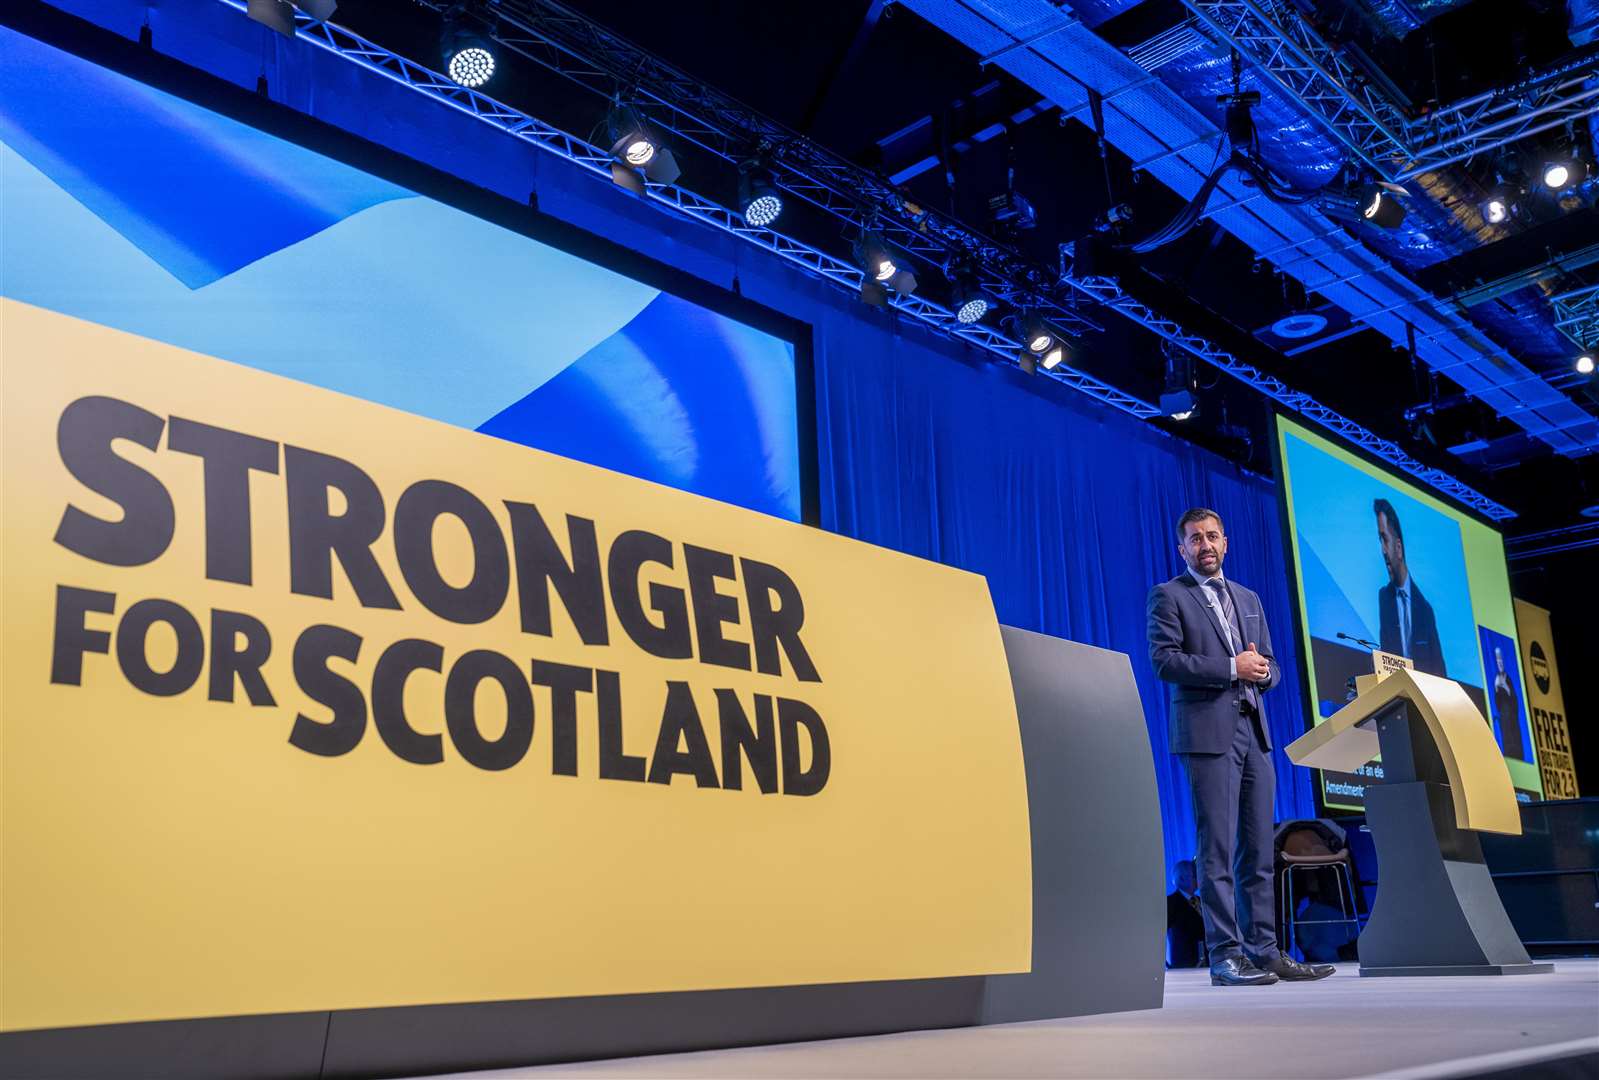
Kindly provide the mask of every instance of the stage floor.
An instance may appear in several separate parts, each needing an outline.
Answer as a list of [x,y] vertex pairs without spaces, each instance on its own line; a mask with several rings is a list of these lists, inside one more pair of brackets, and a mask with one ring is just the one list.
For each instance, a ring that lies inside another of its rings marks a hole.
[[1557,960],[1554,975],[1439,979],[1361,978],[1355,965],[1344,965],[1325,982],[1254,988],[1212,988],[1204,971],[1168,972],[1164,1009],[1051,1021],[599,1061],[548,1067],[453,1074],[462,1078],[557,1077],[737,1077],[742,1078],[895,1077],[1229,1078],[1324,1078],[1387,1077],[1397,1080],[1483,1076],[1582,1050],[1599,1055],[1599,959]]

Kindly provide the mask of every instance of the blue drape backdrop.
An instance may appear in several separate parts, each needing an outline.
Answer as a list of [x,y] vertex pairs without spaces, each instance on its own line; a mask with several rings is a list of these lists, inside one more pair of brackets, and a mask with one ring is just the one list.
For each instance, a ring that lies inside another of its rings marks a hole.
[[[1142,696],[1165,822],[1167,862],[1192,854],[1195,822],[1180,764],[1165,751],[1169,705],[1147,662],[1143,606],[1150,585],[1180,570],[1172,523],[1188,505],[1208,505],[1223,516],[1231,542],[1226,572],[1261,593],[1285,680],[1266,700],[1273,736],[1279,747],[1305,729],[1298,653],[1289,606],[1290,583],[1273,486],[1217,457],[1053,383],[997,366],[891,312],[874,310],[737,240],[627,195],[609,183],[301,41],[287,41],[211,0],[57,0],[58,5],[133,39],[148,19],[155,49],[252,90],[264,74],[273,99],[522,203],[535,191],[541,211],[756,300],[813,326],[822,525],[847,535],[984,574],[1002,622],[1129,653]],[[1314,815],[1310,777],[1276,752],[1278,820]]]

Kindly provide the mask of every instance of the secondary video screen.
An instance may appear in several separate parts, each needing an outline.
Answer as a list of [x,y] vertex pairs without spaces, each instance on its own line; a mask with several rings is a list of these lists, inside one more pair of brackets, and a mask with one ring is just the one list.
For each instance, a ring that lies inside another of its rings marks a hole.
[[683,298],[7,28],[0,28],[0,172],[3,183],[3,296],[777,516],[800,520],[803,494],[795,343]]
[[[1279,476],[1288,519],[1314,722],[1321,723],[1353,697],[1353,677],[1373,673],[1372,647],[1411,658],[1416,669],[1458,681],[1492,727],[1520,798],[1542,797],[1521,672],[1514,615],[1502,536],[1491,528],[1306,427],[1278,417]],[[1320,775],[1323,800],[1329,808],[1360,810],[1367,782],[1381,778],[1381,762],[1374,762],[1357,775],[1325,771]]]

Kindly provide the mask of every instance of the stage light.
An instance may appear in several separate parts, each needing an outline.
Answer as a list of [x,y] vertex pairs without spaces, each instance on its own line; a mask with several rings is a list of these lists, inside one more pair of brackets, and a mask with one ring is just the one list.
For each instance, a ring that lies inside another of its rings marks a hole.
[[784,205],[783,200],[764,165],[757,159],[752,159],[740,164],[739,207],[747,225],[756,228],[770,227],[781,215]]
[[1037,356],[1044,356],[1057,344],[1056,332],[1038,315],[1026,314],[1017,319],[1017,333],[1025,348],[1031,353]]
[[617,100],[608,112],[606,121],[611,147],[613,180],[620,186],[641,194],[644,190],[643,177],[656,183],[669,185],[675,183],[682,173],[671,151],[631,104]]
[[1592,374],[1595,370],[1595,361],[1593,357],[1589,355],[1585,355],[1578,357],[1575,363],[1576,370],[1579,374],[1586,375]]
[[957,321],[966,325],[975,324],[984,318],[992,308],[992,302],[978,283],[976,273],[969,264],[962,264],[946,270],[952,278],[951,307],[955,308]]
[[1041,356],[1040,362],[1046,370],[1053,370],[1064,361],[1066,354],[1064,345],[1057,343]]
[[1181,422],[1190,419],[1197,409],[1197,399],[1192,390],[1185,387],[1164,392],[1160,397],[1160,409],[1172,420]]
[[451,80],[462,86],[474,89],[485,85],[492,77],[496,68],[496,60],[489,41],[478,33],[457,25],[447,25],[442,38],[442,49],[446,73]]
[[1542,180],[1545,187],[1553,191],[1558,191],[1566,187],[1572,178],[1574,171],[1569,161],[1557,160],[1545,163],[1542,174]]
[[854,242],[853,253],[856,264],[863,272],[864,278],[860,299],[874,306],[882,306],[886,303],[888,290],[907,296],[917,288],[917,280],[913,272],[909,269],[903,256],[870,231],[866,231]]
[[1365,186],[1360,193],[1360,210],[1362,218],[1382,228],[1389,229],[1396,229],[1405,218],[1407,211],[1397,196],[1397,190],[1391,185],[1373,183]]
[[1496,225],[1504,223],[1509,218],[1509,205],[1502,197],[1495,195],[1485,201],[1482,211],[1484,219],[1487,223]]

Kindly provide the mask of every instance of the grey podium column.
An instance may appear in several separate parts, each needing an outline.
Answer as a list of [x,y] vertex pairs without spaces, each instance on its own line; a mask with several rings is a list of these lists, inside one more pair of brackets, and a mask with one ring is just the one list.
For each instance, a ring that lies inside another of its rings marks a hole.
[[984,1024],[1161,1007],[1163,997],[1166,917],[1163,834],[1150,738],[1128,655],[1006,626],[1002,633],[1015,694],[1025,762],[1033,849],[1033,966],[1030,974],[987,977],[982,1018]]
[[1402,700],[1376,716],[1385,780],[1366,788],[1367,816],[1378,854],[1379,882],[1371,917],[1358,942],[1362,976],[1496,975],[1549,973],[1553,964],[1532,962],[1509,920],[1487,868],[1477,833],[1457,827],[1446,771],[1430,733]]

